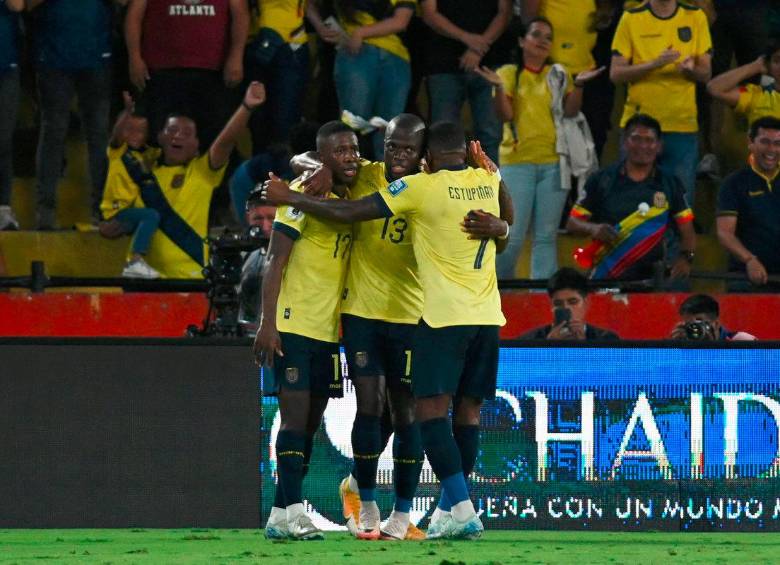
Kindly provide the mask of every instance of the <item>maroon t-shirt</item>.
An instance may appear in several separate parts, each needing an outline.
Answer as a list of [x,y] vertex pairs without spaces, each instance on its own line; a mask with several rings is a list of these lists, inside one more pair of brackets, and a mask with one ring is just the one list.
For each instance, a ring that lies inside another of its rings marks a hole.
[[222,69],[228,49],[230,37],[230,15],[229,0],[148,0],[143,23],[142,55],[149,69],[154,70],[177,68],[193,68],[215,70]]

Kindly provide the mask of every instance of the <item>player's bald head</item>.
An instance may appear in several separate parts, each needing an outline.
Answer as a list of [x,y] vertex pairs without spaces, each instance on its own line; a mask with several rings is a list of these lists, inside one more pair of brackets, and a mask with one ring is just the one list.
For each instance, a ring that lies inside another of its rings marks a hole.
[[421,118],[413,114],[407,113],[402,113],[393,118],[388,124],[385,133],[385,139],[391,137],[394,132],[398,131],[410,135],[418,134],[424,137],[425,131],[425,123]]
[[433,155],[456,154],[462,152],[465,157],[466,151],[465,133],[461,125],[455,122],[445,121],[433,124],[428,131],[428,151]]

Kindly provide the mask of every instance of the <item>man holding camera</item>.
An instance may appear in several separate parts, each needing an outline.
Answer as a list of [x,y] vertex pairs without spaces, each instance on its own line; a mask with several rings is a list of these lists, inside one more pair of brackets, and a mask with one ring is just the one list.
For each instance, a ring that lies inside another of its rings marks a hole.
[[547,289],[551,300],[554,319],[552,324],[537,328],[521,336],[521,339],[538,340],[542,339],[561,340],[616,340],[620,337],[612,331],[597,327],[586,323],[586,318],[588,307],[588,281],[584,275],[572,268],[564,267],[557,271],[549,280]]
[[720,312],[719,303],[711,296],[704,294],[699,294],[688,297],[680,306],[679,313],[681,320],[674,328],[671,334],[671,339],[697,341],[752,341],[758,339],[754,336],[744,332],[733,332],[726,329],[721,323],[719,317]]

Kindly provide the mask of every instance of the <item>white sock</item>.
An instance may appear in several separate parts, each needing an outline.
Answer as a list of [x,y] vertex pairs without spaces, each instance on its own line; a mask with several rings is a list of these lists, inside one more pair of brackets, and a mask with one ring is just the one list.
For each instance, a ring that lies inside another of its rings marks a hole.
[[450,511],[446,511],[442,510],[438,507],[436,507],[431,517],[430,522],[433,523],[441,519],[446,516],[448,516],[452,513]]
[[410,522],[410,514],[393,510],[389,516],[388,521],[395,521],[404,524],[408,525]]
[[380,511],[376,502],[377,501],[361,501],[361,506],[360,515],[374,515],[378,516],[380,513]]
[[286,511],[286,515],[288,523],[292,522],[301,514],[305,514],[305,509],[302,503],[297,503],[287,506]]
[[286,509],[277,507],[272,507],[267,523],[272,524],[282,522],[286,522],[287,518]]
[[350,473],[349,478],[349,489],[353,492],[359,492],[359,486],[356,479]]
[[467,499],[452,506],[451,511],[453,518],[458,522],[463,522],[467,521],[476,515],[476,512],[472,503],[471,500]]

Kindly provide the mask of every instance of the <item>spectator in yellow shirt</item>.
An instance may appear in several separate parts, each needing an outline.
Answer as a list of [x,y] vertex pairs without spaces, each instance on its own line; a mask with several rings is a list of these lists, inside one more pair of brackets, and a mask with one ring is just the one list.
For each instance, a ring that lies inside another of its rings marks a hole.
[[[531,277],[537,279],[549,278],[557,269],[557,230],[568,192],[562,188],[559,158],[556,145],[557,129],[554,113],[561,111],[554,103],[563,104],[562,114],[567,117],[576,116],[581,108],[583,88],[586,82],[596,77],[604,69],[583,71],[572,80],[566,71],[557,65],[551,65],[549,59],[554,37],[551,23],[546,18],[538,17],[529,22],[527,31],[519,37],[520,59],[516,64],[504,65],[495,72],[484,65],[476,71],[494,87],[493,102],[497,114],[504,123],[504,136],[500,148],[501,173],[514,202],[515,221],[511,228],[509,246],[497,259],[498,278],[514,278],[518,260],[528,228],[533,223],[533,237]],[[551,84],[557,82],[549,77],[553,71],[566,74],[562,95],[555,95]]]
[[[707,89],[712,97],[722,101],[735,109],[738,113],[746,115],[749,123],[753,124],[757,119],[767,116],[780,118],[780,94],[775,90],[776,84],[780,83],[780,44],[775,43],[768,48],[766,52],[754,61],[726,72],[713,78],[707,85]],[[758,84],[740,84],[751,78],[768,74],[775,80],[774,85],[762,86]]]

